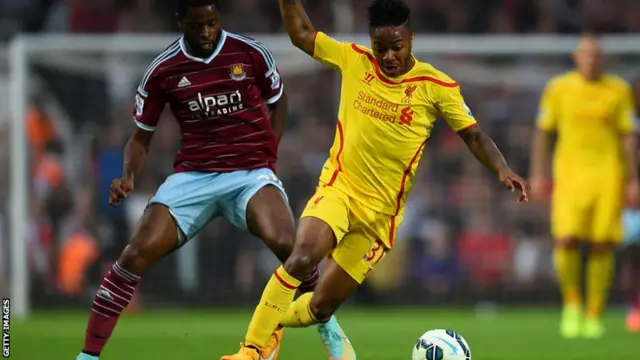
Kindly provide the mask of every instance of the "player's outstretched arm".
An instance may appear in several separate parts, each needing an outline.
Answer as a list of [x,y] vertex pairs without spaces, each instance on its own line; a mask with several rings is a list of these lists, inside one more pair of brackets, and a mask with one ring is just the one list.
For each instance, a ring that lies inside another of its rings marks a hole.
[[637,157],[638,147],[638,134],[633,133],[631,134],[626,134],[623,139],[625,160],[626,164],[627,174],[626,195],[627,199],[626,200],[629,206],[637,207],[640,202],[640,187],[638,175]]
[[628,206],[637,207],[640,205],[640,189],[637,158],[639,133],[638,122],[633,89],[627,84],[624,85],[624,94],[621,105],[618,108],[617,120],[618,130],[621,133],[624,152],[624,156],[626,168],[626,186],[625,193]]
[[478,125],[470,109],[466,104],[457,83],[444,74],[439,74],[445,81],[446,86],[437,85],[430,88],[434,100],[438,108],[450,127],[459,134],[475,157],[485,166],[498,175],[500,182],[512,191],[519,190],[521,193],[518,202],[528,201],[529,187],[525,180],[510,169],[503,156],[493,141]]
[[497,147],[493,140],[478,126],[472,126],[458,132],[459,136],[461,137],[475,157],[484,165],[489,169],[498,175],[500,182],[512,191],[519,190],[521,194],[518,201],[523,202],[528,201],[528,194],[529,186],[525,180],[510,169],[503,155]]
[[313,56],[315,44],[315,30],[302,5],[299,0],[279,0],[279,4],[282,18],[287,32],[293,45],[310,55]]
[[532,194],[534,198],[540,198],[544,195],[547,181],[546,168],[548,162],[549,152],[551,141],[551,137],[548,131],[541,129],[535,129],[532,138],[530,156],[530,171],[529,171],[532,190]]

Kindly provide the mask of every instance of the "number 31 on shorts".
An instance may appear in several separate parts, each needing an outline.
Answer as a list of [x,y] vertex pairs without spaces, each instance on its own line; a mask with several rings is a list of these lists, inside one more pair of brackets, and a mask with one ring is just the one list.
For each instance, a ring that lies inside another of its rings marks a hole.
[[372,245],[368,253],[363,256],[363,259],[369,263],[370,263],[370,266],[374,266],[385,256],[387,251],[384,247],[382,241],[377,238]]

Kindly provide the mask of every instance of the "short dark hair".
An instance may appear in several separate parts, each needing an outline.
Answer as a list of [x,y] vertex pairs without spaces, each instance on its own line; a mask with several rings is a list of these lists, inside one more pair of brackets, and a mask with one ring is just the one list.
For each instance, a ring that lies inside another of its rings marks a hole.
[[373,0],[368,9],[368,20],[370,29],[387,26],[402,26],[404,25],[410,28],[410,8],[401,0]]
[[194,7],[215,6],[219,10],[219,0],[179,0],[178,7],[178,13],[180,16],[184,16],[189,8]]

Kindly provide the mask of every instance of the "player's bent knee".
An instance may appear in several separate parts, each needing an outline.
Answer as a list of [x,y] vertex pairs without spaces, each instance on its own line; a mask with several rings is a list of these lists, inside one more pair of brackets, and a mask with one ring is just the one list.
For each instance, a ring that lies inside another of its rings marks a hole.
[[263,235],[263,240],[281,261],[284,263],[287,259],[291,253],[294,245],[295,239],[295,231],[273,231]]
[[284,264],[284,268],[286,272],[298,280],[302,280],[311,274],[317,263],[312,256],[306,255],[292,254],[286,261]]
[[579,244],[578,240],[572,237],[562,237],[557,239],[555,243],[555,247],[560,248],[565,248],[567,249],[572,248],[576,248],[580,245]]
[[137,275],[142,275],[164,254],[160,254],[162,251],[158,246],[154,245],[153,238],[149,237],[146,241],[142,240],[134,241],[127,245],[121,255],[119,261],[120,265],[125,269]]
[[124,249],[118,261],[123,268],[137,275],[141,275],[147,271],[154,263],[177,247],[179,238],[179,235],[175,221],[169,212],[167,208],[161,205],[152,205],[147,210],[140,221],[135,230],[130,243]]
[[148,260],[146,259],[145,252],[141,247],[129,244],[125,248],[122,253],[118,261],[121,266],[126,270],[131,272],[137,275],[142,275],[142,273],[146,271],[150,265]]

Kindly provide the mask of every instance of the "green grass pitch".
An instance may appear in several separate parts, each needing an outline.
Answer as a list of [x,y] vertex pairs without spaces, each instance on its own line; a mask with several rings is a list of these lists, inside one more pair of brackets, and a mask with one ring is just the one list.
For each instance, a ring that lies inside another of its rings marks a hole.
[[[412,348],[417,337],[426,330],[437,328],[451,328],[461,333],[469,342],[474,360],[547,360],[640,359],[640,334],[628,334],[623,327],[623,314],[619,311],[610,312],[606,319],[608,333],[602,340],[564,340],[557,335],[558,312],[553,310],[525,309],[513,310],[499,309],[495,315],[479,317],[470,310],[433,309],[429,310],[402,309],[362,310],[345,309],[338,314],[338,318],[351,339],[361,360],[410,360]],[[250,311],[214,311],[150,312],[122,318],[101,359],[108,360],[217,360],[221,355],[235,352],[243,336],[250,316]],[[11,334],[11,359],[24,360],[74,360],[83,340],[86,313],[39,313],[26,322],[13,322]],[[289,329],[285,334],[280,360],[326,360],[316,329]]]

